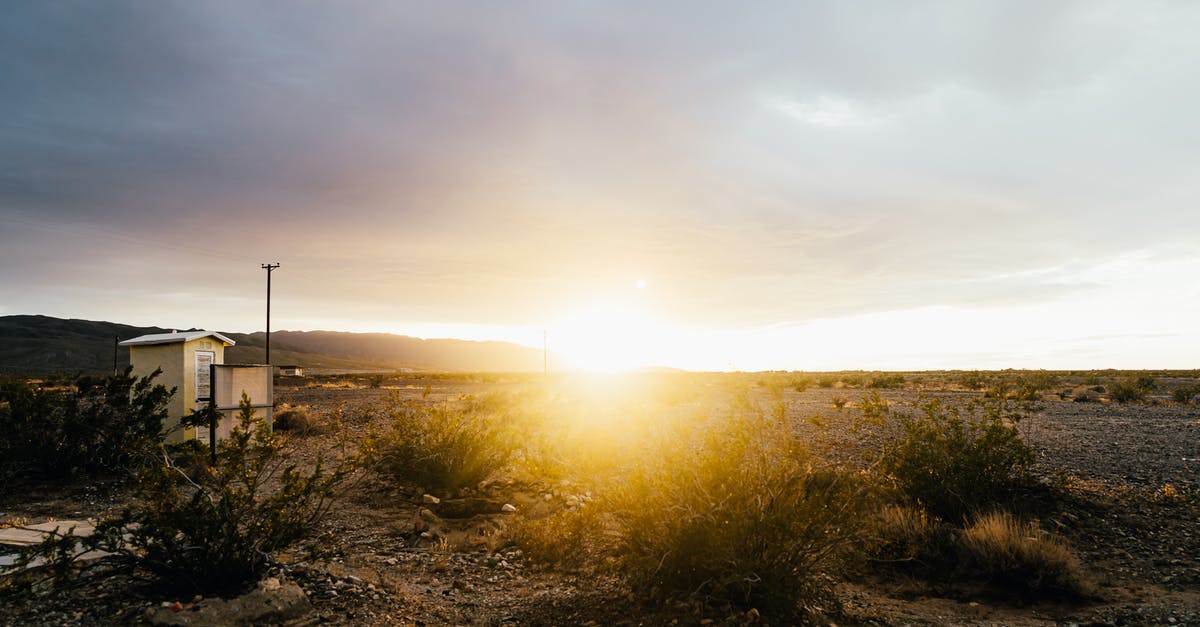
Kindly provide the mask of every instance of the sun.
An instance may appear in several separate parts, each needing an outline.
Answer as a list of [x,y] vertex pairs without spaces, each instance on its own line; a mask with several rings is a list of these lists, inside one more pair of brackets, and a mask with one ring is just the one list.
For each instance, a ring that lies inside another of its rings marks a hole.
[[573,310],[547,329],[549,350],[564,361],[560,366],[567,369],[601,372],[615,372],[653,365],[659,356],[658,345],[662,334],[658,324],[648,314],[634,303],[604,302],[586,305]]

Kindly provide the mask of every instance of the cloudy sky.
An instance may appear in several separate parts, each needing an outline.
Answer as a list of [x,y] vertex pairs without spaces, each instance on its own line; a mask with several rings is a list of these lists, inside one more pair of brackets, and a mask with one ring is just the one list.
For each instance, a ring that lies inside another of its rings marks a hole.
[[251,332],[262,329],[267,261],[283,264],[273,275],[272,328],[386,331],[429,337],[513,340],[540,346],[543,335],[574,363],[612,367],[648,363],[707,369],[1197,367],[1200,331],[1200,4],[1192,2],[504,2],[29,2],[7,7],[0,33],[0,312]]

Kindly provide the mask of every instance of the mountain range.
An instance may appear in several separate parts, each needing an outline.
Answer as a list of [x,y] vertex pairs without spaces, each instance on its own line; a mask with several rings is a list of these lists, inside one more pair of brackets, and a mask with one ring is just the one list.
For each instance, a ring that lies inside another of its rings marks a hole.
[[[357,333],[330,331],[272,331],[271,336],[271,361],[275,364],[293,364],[313,370],[329,371],[394,370],[445,371],[539,371],[543,368],[543,350],[504,342],[449,339],[424,339],[384,333]],[[116,347],[116,341],[153,333],[167,333],[175,329],[145,327],[102,321],[57,318],[39,315],[0,315],[0,373],[99,372],[125,367],[129,362],[129,348]],[[259,332],[250,334],[221,332],[237,343],[225,351],[225,363],[263,363],[265,356],[265,333]]]

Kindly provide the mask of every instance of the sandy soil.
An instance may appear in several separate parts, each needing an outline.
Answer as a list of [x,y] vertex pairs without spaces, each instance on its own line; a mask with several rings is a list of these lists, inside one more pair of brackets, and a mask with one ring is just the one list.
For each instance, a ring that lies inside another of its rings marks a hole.
[[[1069,486],[1072,501],[1042,521],[1070,540],[1098,585],[1098,600],[1081,604],[1022,605],[1010,599],[958,598],[907,582],[865,576],[838,587],[845,614],[830,618],[839,624],[908,625],[1200,624],[1200,409],[1158,401],[1133,404],[1075,403],[1051,397],[1019,427],[1039,455],[1039,469]],[[420,492],[369,476],[351,489],[321,527],[339,535],[344,556],[327,563],[309,561],[296,552],[280,555],[282,565],[273,575],[300,584],[313,608],[291,624],[468,624],[477,625],[742,624],[758,622],[756,616],[713,614],[686,605],[650,606],[620,581],[558,573],[531,565],[516,548],[499,541],[506,514],[484,513],[468,518],[441,517],[438,531],[455,539],[455,548],[421,539],[413,530],[422,506]],[[121,624],[146,621],[147,611],[167,601],[151,587],[116,578],[101,578],[82,587],[0,599],[0,624]],[[365,431],[380,401],[390,392],[435,403],[499,388],[520,388],[524,382],[417,377],[386,381],[380,389],[353,384],[308,387],[301,381],[281,381],[276,401],[307,406],[322,414],[340,413],[352,434]],[[0,522],[19,518],[34,523],[49,519],[97,517],[124,502],[126,488],[110,481],[84,485],[34,486],[0,500]],[[798,430],[852,459],[859,445],[849,431],[862,390],[813,388],[799,393],[788,389],[781,398]],[[510,502],[522,509],[553,506],[560,501],[517,486],[500,485],[485,496],[494,503]],[[294,456],[305,461],[333,445],[332,436],[297,438]],[[895,404],[914,399],[915,391],[881,390],[881,396]],[[976,393],[943,389],[930,393],[965,398]],[[833,407],[838,398],[851,401],[844,410]]]

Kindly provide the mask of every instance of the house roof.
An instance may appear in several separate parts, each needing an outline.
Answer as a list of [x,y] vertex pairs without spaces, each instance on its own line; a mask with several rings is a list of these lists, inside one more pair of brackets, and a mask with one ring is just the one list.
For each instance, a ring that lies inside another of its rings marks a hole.
[[200,331],[191,331],[156,334],[148,334],[122,341],[118,344],[124,346],[168,344],[186,342],[211,336],[223,342],[225,346],[232,346],[236,344],[233,340],[217,332],[198,330]]

